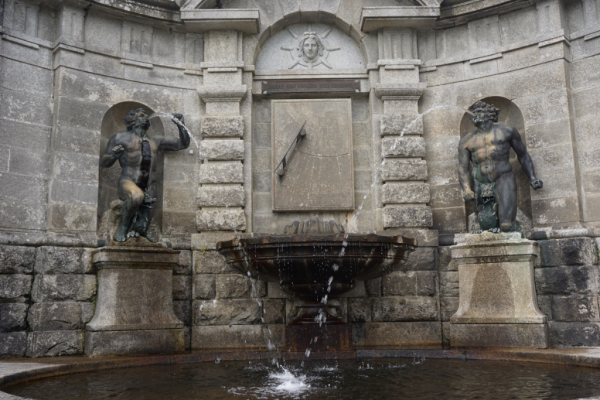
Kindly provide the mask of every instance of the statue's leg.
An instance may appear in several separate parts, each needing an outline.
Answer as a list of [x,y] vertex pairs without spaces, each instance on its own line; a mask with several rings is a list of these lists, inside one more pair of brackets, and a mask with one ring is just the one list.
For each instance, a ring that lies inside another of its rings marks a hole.
[[139,208],[137,213],[138,217],[134,225],[133,229],[141,235],[139,236],[146,237],[150,242],[154,242],[153,238],[147,234],[147,232],[152,221],[155,209],[157,196],[158,192],[156,183],[154,183],[149,186],[145,195],[144,201]]
[[498,205],[498,213],[500,225],[500,229],[504,232],[508,232],[512,229],[516,219],[517,209],[517,185],[514,173],[512,171],[504,174],[497,178],[496,182],[496,186]]
[[119,196],[124,202],[122,208],[122,220],[114,236],[114,241],[123,242],[127,240],[127,234],[132,221],[144,199],[144,194],[142,191],[133,181],[123,179],[119,181],[119,191],[118,189]]

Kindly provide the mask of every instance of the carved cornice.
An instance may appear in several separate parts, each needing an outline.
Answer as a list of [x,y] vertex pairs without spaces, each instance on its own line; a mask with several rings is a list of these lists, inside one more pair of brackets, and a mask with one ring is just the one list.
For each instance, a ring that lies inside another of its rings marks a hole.
[[375,90],[376,96],[385,100],[385,98],[391,99],[392,98],[420,98],[427,86],[427,83],[400,83],[396,84],[392,83],[387,83],[383,84],[377,84]]
[[405,6],[403,7],[363,7],[360,20],[360,27],[363,32],[371,32],[386,28],[402,28],[429,29],[433,27],[440,14],[439,6],[435,7],[415,6],[416,7]]
[[259,33],[260,17],[259,9],[181,9],[181,19],[185,24],[189,32],[203,32],[213,30],[233,30],[251,34]]

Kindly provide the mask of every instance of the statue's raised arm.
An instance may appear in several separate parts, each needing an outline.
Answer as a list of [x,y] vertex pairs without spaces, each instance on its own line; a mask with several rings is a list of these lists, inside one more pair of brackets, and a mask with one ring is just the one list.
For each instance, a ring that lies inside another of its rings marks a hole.
[[160,144],[160,150],[167,151],[176,151],[186,149],[190,146],[190,134],[186,127],[185,128],[184,115],[175,113],[177,114],[173,114],[172,121],[176,124],[179,131],[179,139],[169,139],[163,138]]

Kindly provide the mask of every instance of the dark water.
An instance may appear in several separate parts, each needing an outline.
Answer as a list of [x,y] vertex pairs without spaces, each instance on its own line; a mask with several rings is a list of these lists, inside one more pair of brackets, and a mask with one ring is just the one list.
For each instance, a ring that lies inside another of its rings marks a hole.
[[5,388],[10,394],[39,399],[141,399],[145,400],[184,399],[212,400],[217,399],[350,399],[354,400],[415,399],[572,399],[600,396],[600,370],[536,364],[449,360],[369,359],[368,360],[330,361],[288,362],[281,368],[273,367],[265,362],[229,362],[169,365],[105,371],[30,382]]

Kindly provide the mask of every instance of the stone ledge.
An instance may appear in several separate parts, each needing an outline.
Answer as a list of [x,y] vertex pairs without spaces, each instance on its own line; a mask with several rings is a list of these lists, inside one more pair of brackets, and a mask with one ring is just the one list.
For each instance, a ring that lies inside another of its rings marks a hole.
[[165,353],[181,352],[185,351],[184,329],[159,329],[157,330],[115,331],[91,332],[86,332],[85,337],[85,354],[89,357],[117,355]]
[[408,6],[395,7],[363,7],[360,19],[360,27],[362,32],[370,32],[377,31],[384,28],[403,28],[426,29],[432,28],[440,14],[440,7]]
[[189,32],[202,32],[214,30],[234,30],[250,34],[255,34],[259,33],[260,17],[259,9],[195,9],[189,10],[183,9],[181,12],[181,19],[185,24]]
[[454,347],[505,347],[548,348],[548,332],[546,324],[451,324],[451,345]]

